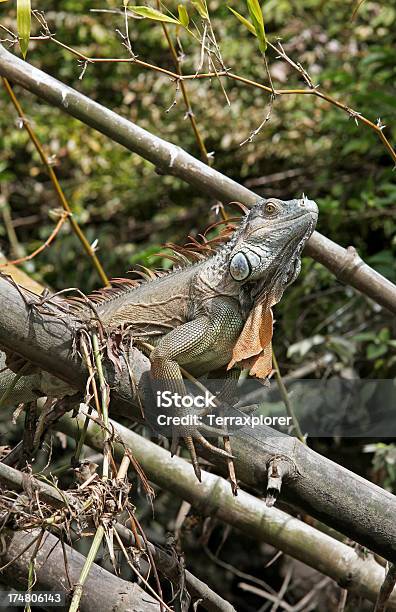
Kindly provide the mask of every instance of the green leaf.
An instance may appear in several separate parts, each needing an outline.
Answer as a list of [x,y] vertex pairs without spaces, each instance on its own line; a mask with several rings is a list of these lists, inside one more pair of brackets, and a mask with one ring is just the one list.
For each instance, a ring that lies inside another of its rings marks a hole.
[[390,332],[388,328],[382,328],[379,333],[378,336],[379,341],[383,342],[387,342],[390,338]]
[[179,25],[180,21],[174,18],[164,14],[157,10],[153,8],[144,6],[130,6],[129,10],[144,18],[150,19],[156,21],[170,23]]
[[24,59],[25,59],[27,52],[29,42],[31,26],[31,5],[30,0],[17,0],[17,27],[19,39],[20,48]]
[[382,344],[380,345],[373,344],[369,344],[367,347],[366,351],[366,355],[368,359],[376,359],[381,356],[387,353],[387,346]]
[[360,332],[362,333],[355,334],[352,338],[353,340],[357,342],[374,341],[376,338],[376,333],[374,332]]
[[256,35],[257,37],[255,28],[252,23],[251,24],[248,20],[235,10],[231,7],[229,5],[228,8],[237,18],[255,37]]
[[253,19],[258,22],[262,22],[263,24],[263,19],[261,7],[258,0],[247,0],[247,5],[252,18]]
[[189,16],[187,10],[185,6],[181,4],[178,5],[178,10],[179,20],[182,25],[186,28],[188,28],[189,22]]
[[260,4],[258,0],[246,0],[250,16],[254,26],[259,43],[260,52],[265,53],[267,46],[267,42],[265,33],[263,13]]
[[200,16],[204,19],[209,19],[208,11],[207,8],[205,0],[194,0],[196,1],[192,1],[193,6],[195,7]]

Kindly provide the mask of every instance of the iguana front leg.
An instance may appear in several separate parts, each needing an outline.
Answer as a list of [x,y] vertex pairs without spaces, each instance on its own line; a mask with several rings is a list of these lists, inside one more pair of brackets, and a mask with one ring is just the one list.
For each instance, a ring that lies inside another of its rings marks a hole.
[[[220,317],[203,315],[172,330],[164,336],[153,350],[150,357],[153,383],[178,394],[182,397],[186,396],[186,390],[181,371],[179,366],[194,362],[194,359],[201,357],[219,343],[226,332],[228,338],[239,331],[239,326],[233,310],[230,317],[223,310]],[[195,427],[187,426],[177,428],[172,440],[172,452],[174,452],[178,442],[179,436],[183,438],[190,453],[195,473],[200,481],[200,471],[193,440],[195,439],[213,452],[229,458],[228,453],[210,444]]]

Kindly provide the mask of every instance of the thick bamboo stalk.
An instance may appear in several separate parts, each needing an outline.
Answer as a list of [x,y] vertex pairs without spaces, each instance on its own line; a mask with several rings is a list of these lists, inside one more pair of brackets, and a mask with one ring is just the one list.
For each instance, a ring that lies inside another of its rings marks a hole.
[[[205,471],[202,472],[202,483],[197,482],[191,465],[180,457],[171,457],[169,452],[112,420],[112,425],[143,468],[147,477],[165,490],[170,491],[192,504],[195,510],[202,515],[215,517],[238,529],[254,539],[264,541],[325,574],[352,591],[374,601],[385,577],[385,569],[375,561],[371,555],[364,559],[356,550],[278,509],[266,507],[265,502],[240,489],[237,498],[231,493],[229,483],[221,477]],[[96,450],[103,450],[103,436],[100,427],[92,421],[88,427],[86,443]],[[59,423],[59,430],[73,437],[78,429],[78,420],[65,415]],[[120,459],[125,452],[121,444],[114,446],[114,456]],[[392,598],[392,609],[396,609],[396,592]]]
[[[253,437],[251,428],[243,427],[232,436],[232,447],[238,479],[264,492],[267,486],[268,467],[275,461],[287,467],[280,498],[336,529],[348,537],[391,561],[396,561],[396,497],[386,491],[315,452],[294,438],[277,433],[265,426],[255,428]],[[74,389],[85,390],[87,372],[73,350],[73,341],[77,328],[77,322],[70,317],[62,315],[57,317],[37,312],[26,304],[16,287],[0,276],[0,346],[12,352],[16,352],[38,366],[65,381]],[[110,362],[106,364],[105,376],[112,390],[111,414],[122,414],[133,418],[140,417],[139,406],[131,388],[130,374],[126,367],[118,372]],[[149,361],[136,349],[132,349],[130,367],[137,387],[143,396],[148,388]],[[210,454],[210,460],[221,469],[225,466],[223,459]]]
[[[139,612],[156,612],[160,610],[159,604],[136,583],[127,582],[119,578],[95,564],[93,564],[84,589],[80,603],[80,612],[107,612],[111,610],[115,612],[123,612],[127,610],[139,610]],[[0,561],[2,566],[10,563],[2,572],[2,581],[14,588],[26,590],[27,586],[27,570],[33,550],[33,544],[41,530],[15,532],[9,529],[3,529],[2,534],[3,545],[0,552]],[[58,538],[47,532],[44,536],[42,545],[37,554],[35,567],[36,579],[34,590],[58,592],[63,594],[67,597],[69,589],[65,574],[65,565],[62,547]],[[67,545],[64,546],[67,559],[68,575],[72,585],[77,582],[85,557]],[[55,608],[50,605],[43,609],[54,610],[68,610],[68,606]],[[25,550],[31,542],[31,547]]]
[[[235,612],[234,607],[212,590],[208,585],[186,570],[185,575],[185,585],[190,594],[196,599],[200,599],[200,605],[208,612]],[[150,542],[147,542],[151,555],[155,562],[157,568],[161,574],[173,582],[176,590],[180,583],[180,569],[176,558]],[[65,491],[60,492],[54,487],[31,476],[30,482],[31,486],[38,494],[40,500],[56,508],[62,508],[66,506],[65,500],[69,501],[69,493]],[[0,483],[7,489],[23,492],[24,488],[23,476],[21,472],[9,466],[0,463]],[[141,536],[136,540],[132,532],[117,521],[114,526],[124,542],[129,546],[136,546],[145,549],[145,542]]]
[[[5,77],[95,129],[137,154],[153,163],[160,173],[177,176],[211,197],[226,202],[237,200],[247,205],[253,204],[259,198],[255,193],[198,160],[179,147],[160,138],[143,129],[26,62],[20,59],[8,51],[0,44],[0,75]],[[396,288],[393,284],[362,261],[353,248],[345,249],[319,233],[315,231],[306,247],[306,253],[324,265],[341,280],[357,289],[391,311],[396,313]]]

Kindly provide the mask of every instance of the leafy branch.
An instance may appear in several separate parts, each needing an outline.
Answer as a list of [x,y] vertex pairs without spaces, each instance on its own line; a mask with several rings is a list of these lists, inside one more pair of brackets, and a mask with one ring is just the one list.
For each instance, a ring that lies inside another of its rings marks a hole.
[[[44,19],[39,19],[44,30],[43,34],[33,38],[39,42],[50,41],[74,55],[84,63],[83,75],[88,65],[99,63],[129,63],[150,71],[170,77],[176,85],[182,87],[186,81],[196,81],[216,78],[220,83],[223,78],[265,91],[273,98],[280,96],[313,96],[331,105],[345,113],[354,120],[357,126],[361,123],[378,136],[392,160],[396,165],[396,152],[385,133],[385,127],[379,118],[374,122],[347,104],[324,92],[314,85],[310,76],[300,63],[295,61],[288,55],[280,42],[275,45],[268,40],[264,28],[264,20],[252,23],[231,7],[229,8],[249,31],[257,37],[262,49],[265,40],[266,50],[270,48],[277,53],[279,58],[287,63],[300,74],[303,81],[307,84],[307,88],[275,88],[271,82],[267,85],[234,72],[224,66],[218,44],[211,34],[210,45],[206,41],[208,37],[207,31],[209,27],[213,33],[206,4],[202,0],[193,4],[199,15],[206,22],[203,31],[197,35],[191,28],[191,21],[186,9],[180,9],[178,17],[160,12],[149,7],[129,6],[128,10],[134,12],[138,16],[137,11],[141,13],[139,17],[182,28],[201,45],[201,57],[197,71],[193,74],[182,75],[178,69],[175,71],[150,63],[135,56],[124,58],[91,57],[64,43],[56,38],[51,32]],[[271,100],[270,107],[262,123],[244,142],[251,142],[269,119],[271,108]],[[200,72],[203,65],[203,53],[208,55],[210,65],[212,69],[206,72]],[[16,44],[20,38],[14,33],[0,25],[12,38],[5,39],[11,44]],[[222,84],[221,86],[228,102],[228,97]],[[199,143],[198,138],[194,130],[195,137]],[[263,57],[266,63],[266,53]],[[201,155],[203,151],[200,145]]]
[[[186,109],[186,113],[191,125],[200,153],[202,160],[206,163],[210,163],[210,157],[208,153],[203,139],[199,130],[191,104],[189,94],[186,86],[183,80],[180,81],[180,86],[184,102]],[[162,28],[170,50],[175,68],[178,74],[182,77],[181,63],[180,62],[174,45],[168,31],[165,23],[162,23]],[[178,5],[179,21],[185,28],[188,28],[189,22],[189,16],[187,10],[184,5]],[[157,5],[160,6],[160,0],[157,0]]]

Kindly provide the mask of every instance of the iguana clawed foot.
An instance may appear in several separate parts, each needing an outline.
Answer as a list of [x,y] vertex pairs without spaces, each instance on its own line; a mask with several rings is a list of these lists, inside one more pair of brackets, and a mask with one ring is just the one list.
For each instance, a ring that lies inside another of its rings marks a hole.
[[190,455],[192,466],[199,482],[201,482],[201,472],[195,447],[194,440],[198,442],[202,446],[211,452],[226,459],[233,459],[232,455],[226,451],[210,443],[197,429],[189,430],[188,434],[187,436],[184,428],[182,428],[174,427],[173,431],[171,447],[171,452],[172,456],[176,453],[180,438],[183,438]]
[[[180,439],[183,439],[186,446],[189,452],[194,472],[201,483],[201,473],[194,441],[215,455],[220,456],[227,460],[229,475],[231,481],[234,494],[236,494],[237,484],[236,486],[235,471],[232,462],[233,456],[231,452],[231,447],[229,439],[229,431],[218,427],[211,426],[203,422],[198,427],[193,427],[174,426],[172,432],[171,452],[172,456],[176,454]],[[202,435],[201,431],[209,436],[222,437],[227,448],[226,450],[218,447],[212,444]],[[242,415],[249,415],[257,408],[256,404],[239,407],[236,410]],[[208,412],[207,410],[195,411],[202,417],[206,416]],[[224,416],[224,406],[220,408],[220,413]]]

